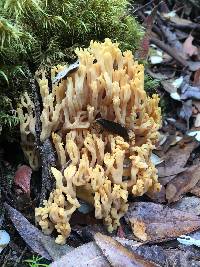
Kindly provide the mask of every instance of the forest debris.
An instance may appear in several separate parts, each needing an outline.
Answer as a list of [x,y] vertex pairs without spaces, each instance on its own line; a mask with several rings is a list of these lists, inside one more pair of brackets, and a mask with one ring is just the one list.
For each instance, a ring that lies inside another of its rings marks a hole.
[[169,182],[166,188],[166,197],[169,203],[177,201],[181,196],[181,195],[190,191],[197,183],[200,179],[199,173],[200,171],[200,165],[195,165],[188,168],[188,169],[181,173],[176,176],[173,180]]
[[198,50],[197,47],[192,44],[192,43],[194,39],[194,37],[190,34],[183,44],[183,52],[187,58],[188,55],[190,57],[194,55],[197,55],[198,54]]
[[195,141],[192,142],[188,143],[183,147],[178,144],[167,151],[163,158],[164,159],[164,163],[163,166],[159,166],[158,169],[158,173],[159,177],[171,176],[182,172],[186,169],[184,167],[187,162],[189,157],[191,153],[199,144]]
[[101,251],[97,245],[93,242],[89,242],[89,243],[83,245],[76,248],[72,251],[65,254],[65,256],[61,257],[61,259],[54,262],[49,266],[51,267],[65,267],[63,266],[72,267],[95,267],[110,267],[110,265],[106,258],[103,255]]
[[32,170],[29,166],[25,165],[19,166],[15,174],[14,179],[14,184],[21,189],[23,193],[28,194],[26,195],[30,196],[30,182],[31,178]]
[[198,130],[196,131],[191,131],[186,134],[189,136],[196,137],[194,138],[198,141],[200,141],[200,131]]
[[66,244],[64,245],[60,245],[56,244],[54,239],[49,236],[43,235],[40,239],[41,244],[42,244],[53,260],[55,260],[59,259],[67,253],[72,251],[74,248]]
[[149,202],[135,202],[130,205],[127,213],[125,216],[126,220],[130,222],[132,228],[133,234],[141,240],[146,241],[158,241],[169,240],[179,236],[185,234],[189,233],[200,228],[200,218],[197,216],[190,213],[183,212],[178,210],[169,208],[166,206]]
[[68,75],[72,73],[72,72],[77,70],[79,67],[79,60],[76,61],[76,62],[72,64],[67,67],[66,67],[61,71],[57,74],[53,81],[53,84],[60,81],[62,79],[66,79]]
[[198,113],[195,119],[194,126],[196,127],[200,127],[200,113]]
[[166,254],[164,250],[161,246],[154,245],[150,246],[146,245],[143,245],[136,248],[136,253],[138,254],[147,260],[148,260],[152,261],[160,266],[167,266],[167,259]]
[[0,254],[4,248],[9,244],[10,240],[10,235],[4,230],[0,230]]
[[200,247],[200,239],[195,239],[189,236],[183,235],[181,235],[181,236],[177,238],[177,241],[181,243],[182,244],[186,245],[187,246],[196,245],[194,246]]
[[195,266],[199,266],[199,262],[195,261],[195,257],[194,253],[189,251],[185,252],[181,250],[175,249],[168,249],[170,250],[166,250],[166,252],[168,264],[167,266],[178,266],[176,267],[182,266],[186,267]]
[[155,37],[151,37],[150,42],[154,44],[168,54],[173,58],[177,61],[176,62],[185,67],[189,66],[188,65],[187,61],[183,58],[177,50],[178,49],[175,49],[156,38]]
[[195,186],[195,187],[190,190],[190,194],[191,193],[199,197],[200,197],[200,180]]
[[142,257],[138,255],[134,251],[130,252],[127,248],[124,247],[118,242],[111,237],[97,233],[94,237],[95,240],[97,244],[101,249],[103,253],[113,267],[121,266],[138,267],[151,267],[156,266],[156,265],[146,260]]
[[182,106],[180,112],[179,117],[183,119],[187,122],[187,129],[189,129],[189,122],[190,118],[192,115],[192,108],[193,110],[192,104],[192,100],[190,99],[184,102],[182,102]]
[[40,155],[41,159],[42,171],[42,183],[40,197],[40,204],[42,204],[44,199],[45,199],[48,192],[52,191],[52,190],[54,186],[54,180],[50,168],[56,164],[56,160],[54,150],[51,142],[48,137],[43,143],[40,140],[40,136],[42,129],[41,121],[40,119],[41,115],[40,98],[38,84],[36,87],[36,83],[35,79],[30,79],[30,83],[34,97],[35,115],[36,120],[35,127],[35,135],[36,145],[38,148]]
[[151,158],[152,163],[156,166],[157,165],[158,165],[164,161],[163,159],[156,155],[157,154],[152,153],[150,158]]
[[200,86],[200,67],[194,74],[193,85],[198,86]]
[[[146,193],[147,196],[154,201],[156,201],[158,203],[162,203],[166,202],[166,190],[164,186],[162,186],[160,191],[158,192],[150,192]],[[159,180],[159,181],[161,184],[163,183]]]
[[181,98],[182,100],[191,99],[191,98],[194,99],[198,99],[199,101],[200,97],[200,89],[199,87],[190,85],[188,81],[187,80],[183,80],[183,83],[181,85]]
[[189,197],[184,197],[177,202],[170,205],[170,208],[177,209],[186,212],[191,212],[195,215],[200,215],[200,198],[198,197],[193,196]]
[[9,217],[22,238],[31,248],[34,252],[51,261],[51,257],[42,244],[41,241],[45,235],[28,221],[21,213],[6,203],[4,205],[8,213]]

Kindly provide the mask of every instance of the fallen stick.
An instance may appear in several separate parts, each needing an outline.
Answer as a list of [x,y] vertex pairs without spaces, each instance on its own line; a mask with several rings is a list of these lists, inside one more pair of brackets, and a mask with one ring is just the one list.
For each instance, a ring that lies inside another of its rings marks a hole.
[[176,49],[171,47],[168,45],[167,45],[162,41],[161,41],[154,37],[151,37],[150,42],[151,43],[155,44],[155,45],[168,54],[173,58],[181,65],[185,67],[189,66],[188,65],[188,62],[184,59]]

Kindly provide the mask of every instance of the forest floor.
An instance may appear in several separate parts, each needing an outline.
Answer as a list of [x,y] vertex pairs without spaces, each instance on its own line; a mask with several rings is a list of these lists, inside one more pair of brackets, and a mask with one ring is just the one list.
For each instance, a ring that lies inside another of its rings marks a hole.
[[[35,201],[30,193],[35,185],[32,180],[37,181],[39,173],[33,173],[27,165],[20,166],[18,170],[14,167],[15,155],[22,153],[19,144],[6,144],[0,151],[1,160],[2,190],[1,201],[4,207],[0,215],[0,227],[8,233],[11,240],[1,253],[0,266],[4,267],[29,266],[35,267],[46,266],[55,260],[54,266],[77,266],[80,261],[87,266],[133,266],[178,266],[200,266],[200,110],[200,4],[196,1],[186,1],[187,5],[180,1],[175,5],[170,5],[170,1],[158,1],[159,5],[152,1],[142,1],[146,3],[136,5],[130,11],[133,15],[138,17],[146,32],[136,57],[145,62],[145,73],[150,77],[145,87],[149,94],[159,93],[163,120],[160,137],[152,156],[152,160],[158,169],[159,182],[163,185],[159,193],[150,194],[130,200],[129,211],[121,221],[121,225],[117,231],[111,235],[106,232],[101,221],[94,219],[94,212],[83,202],[81,211],[76,212],[71,221],[72,231],[66,246],[55,245],[53,237],[45,237],[39,229],[34,226],[34,215]],[[58,260],[64,255],[63,262],[70,258],[71,262],[66,265]],[[143,241],[134,235],[143,237],[147,233],[149,241]],[[154,84],[154,89],[148,90],[148,84]],[[0,241],[3,234],[0,230]],[[131,228],[129,223],[135,227]],[[74,250],[75,246],[80,248]],[[18,177],[23,177],[23,181]]]

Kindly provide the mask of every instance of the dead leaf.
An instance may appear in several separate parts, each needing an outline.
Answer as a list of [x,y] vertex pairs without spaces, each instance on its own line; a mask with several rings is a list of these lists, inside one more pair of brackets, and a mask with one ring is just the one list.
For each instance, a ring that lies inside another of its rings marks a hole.
[[44,234],[38,229],[34,226],[18,211],[6,203],[4,205],[8,213],[9,217],[20,235],[26,243],[27,244],[29,245],[34,252],[49,260],[51,260],[51,256],[49,254],[45,249],[42,244],[40,240],[44,237]]
[[169,250],[165,250],[167,256],[168,262],[168,266],[178,267],[185,266],[183,267],[199,266],[199,262],[195,261],[195,256],[193,252],[185,252],[181,250],[175,249],[167,249]]
[[193,196],[189,197],[185,197],[181,199],[177,202],[172,204],[170,207],[171,208],[177,209],[186,212],[191,212],[195,215],[200,215],[200,198]]
[[195,186],[195,187],[190,190],[190,194],[191,193],[199,197],[200,197],[200,180]]
[[198,50],[197,47],[192,44],[192,43],[194,39],[192,35],[189,35],[188,37],[183,44],[183,52],[187,58],[188,55],[190,57],[194,55],[197,55],[198,54]]
[[97,244],[101,249],[103,253],[113,267],[121,267],[125,266],[134,267],[151,267],[156,266],[156,265],[150,262],[145,260],[145,259],[134,252],[129,251],[128,249],[123,246],[118,242],[111,237],[97,233],[94,237],[95,241]]
[[74,248],[66,244],[64,245],[59,245],[55,243],[55,239],[54,239],[49,236],[42,235],[44,236],[41,238],[40,239],[41,244],[42,244],[53,260],[55,260],[59,259],[66,254],[66,253],[71,251],[75,249]]
[[178,210],[169,208],[166,206],[149,202],[136,202],[130,204],[127,214],[125,216],[126,220],[131,223],[132,230],[134,235],[141,240],[146,241],[158,241],[169,240],[177,237],[183,234],[189,233],[200,228],[200,218],[197,216],[190,213],[183,212]]
[[200,67],[200,61],[193,61],[187,60],[187,64],[191,72],[192,71],[197,71]]
[[30,196],[30,182],[31,178],[32,170],[29,166],[25,165],[19,166],[15,174],[14,179],[14,184],[21,189],[23,193],[28,194],[26,195]]
[[193,110],[192,104],[192,100],[190,99],[184,102],[182,102],[182,107],[180,111],[179,117],[183,119],[187,122],[187,129],[189,129],[189,122],[190,118],[192,115],[192,108]]
[[191,98],[194,99],[198,99],[199,101],[200,97],[200,87],[190,85],[187,81],[183,81],[183,83],[181,85],[181,98],[182,100],[191,99]]
[[102,253],[98,246],[94,242],[90,242],[88,243],[83,245],[76,248],[72,251],[67,253],[62,257],[58,260],[54,262],[49,266],[51,267],[95,267],[110,267],[110,265],[106,258]]
[[193,85],[198,86],[200,86],[200,69],[198,69],[194,74]]
[[178,25],[183,25],[183,26],[187,25],[191,25],[192,23],[189,19],[185,19],[181,18],[180,17],[176,15],[177,16],[173,16],[169,18],[171,22],[172,22]]
[[164,250],[161,246],[154,245],[149,246],[147,245],[143,245],[138,247],[137,247],[135,251],[141,256],[147,260],[148,260],[152,261],[160,266],[168,266],[167,263],[167,259],[166,254]]
[[187,143],[185,146],[181,147],[178,144],[170,149],[166,152],[163,158],[164,159],[164,163],[163,165],[158,167],[158,173],[159,177],[163,177],[175,175],[184,171],[185,169],[184,167],[187,162],[190,155],[193,150],[199,145],[198,142],[194,141],[193,142]]
[[198,113],[195,119],[194,126],[196,127],[200,127],[200,113]]
[[162,186],[160,191],[158,192],[150,192],[146,193],[147,196],[154,201],[158,203],[162,203],[166,202],[166,198],[165,196],[166,196],[165,188],[166,187]]
[[166,197],[169,203],[174,202],[180,199],[181,195],[190,191],[197,183],[200,179],[200,174],[199,176],[200,169],[200,165],[196,165],[189,167],[187,170],[179,174],[172,180],[167,184],[166,191]]

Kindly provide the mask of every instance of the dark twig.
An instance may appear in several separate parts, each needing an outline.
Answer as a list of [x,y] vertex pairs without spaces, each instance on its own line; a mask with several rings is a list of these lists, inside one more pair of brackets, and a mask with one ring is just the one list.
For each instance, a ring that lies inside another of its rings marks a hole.
[[185,67],[189,66],[188,65],[187,61],[185,60],[175,48],[173,48],[166,44],[162,41],[161,41],[154,37],[151,37],[150,42],[154,44],[160,48],[162,50],[168,54],[173,58],[181,65]]
[[134,10],[133,11],[132,13],[133,15],[139,11],[143,10],[145,8],[154,2],[154,0],[152,0],[147,3],[139,7]]
[[34,97],[35,112],[36,122],[35,131],[36,129],[36,145],[39,151],[41,159],[42,167],[42,186],[40,196],[40,205],[42,205],[43,200],[46,198],[48,193],[53,190],[54,184],[54,179],[51,172],[51,166],[55,166],[56,162],[54,150],[51,142],[48,138],[42,143],[40,140],[41,127],[42,127],[40,119],[41,113],[41,108],[39,90],[34,79],[31,79],[31,86]]

